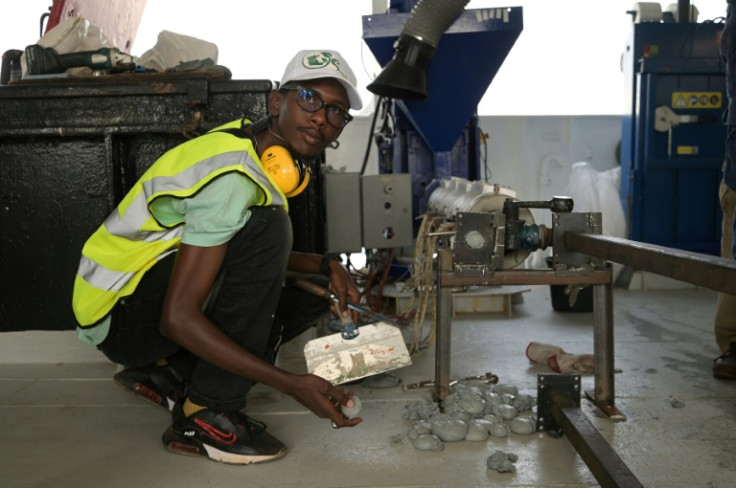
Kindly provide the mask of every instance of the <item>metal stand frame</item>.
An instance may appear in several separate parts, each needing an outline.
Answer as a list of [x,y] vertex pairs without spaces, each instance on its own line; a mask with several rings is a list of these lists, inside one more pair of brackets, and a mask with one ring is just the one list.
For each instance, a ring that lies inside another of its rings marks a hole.
[[560,437],[565,434],[603,488],[638,488],[643,486],[618,455],[601,435],[580,408],[580,374],[539,374],[538,379],[538,430],[545,430],[551,437]]
[[625,420],[625,415],[614,406],[613,314],[612,273],[610,268],[595,269],[591,274],[581,275],[557,276],[553,270],[519,270],[497,271],[490,277],[471,277],[457,276],[452,270],[452,256],[449,246],[444,246],[439,253],[437,297],[437,332],[435,374],[436,380],[434,395],[439,402],[449,394],[451,352],[452,288],[460,286],[546,285],[592,285],[594,290],[594,326],[595,386],[594,391],[587,393],[591,400],[613,420]]
[[[437,319],[435,379],[434,397],[440,402],[450,394],[452,287],[465,286],[536,285],[593,285],[595,382],[593,392],[586,392],[586,396],[613,421],[626,420],[625,415],[615,406],[612,272],[610,268],[593,267],[587,274],[558,275],[554,270],[520,270],[496,271],[487,276],[460,276],[453,272],[453,255],[449,245],[449,238],[445,236],[439,241],[436,295]],[[628,265],[640,270],[667,276],[718,291],[736,294],[736,261],[612,237],[573,232],[555,236],[555,240],[565,252],[577,252]],[[642,485],[590,422],[580,408],[580,375],[538,375],[538,429],[546,430],[553,438],[565,434],[586,463],[603,488],[638,487]]]

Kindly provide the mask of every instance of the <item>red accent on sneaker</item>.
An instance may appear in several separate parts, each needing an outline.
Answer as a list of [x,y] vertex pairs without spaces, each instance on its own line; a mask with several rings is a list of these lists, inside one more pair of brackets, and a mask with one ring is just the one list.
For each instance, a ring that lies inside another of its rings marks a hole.
[[160,405],[164,405],[162,397],[154,391],[149,388],[145,385],[137,382],[133,385],[133,389],[137,392],[143,395],[153,402]]
[[206,455],[206,452],[201,452],[199,447],[182,443],[176,441],[172,441],[168,443],[168,447],[171,451],[189,455]]
[[225,433],[219,430],[207,423],[199,419],[194,418],[194,422],[197,423],[204,430],[205,434],[212,438],[218,442],[228,445],[233,444],[237,440],[237,436],[233,433]]

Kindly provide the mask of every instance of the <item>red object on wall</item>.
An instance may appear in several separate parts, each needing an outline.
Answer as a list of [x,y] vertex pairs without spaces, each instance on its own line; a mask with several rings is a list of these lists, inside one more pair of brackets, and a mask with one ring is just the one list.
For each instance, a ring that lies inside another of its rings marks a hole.
[[101,30],[114,46],[124,52],[130,53],[145,6],[147,0],[104,1],[94,0],[53,0],[51,10],[45,32],[47,32],[64,20],[70,17],[82,17]]

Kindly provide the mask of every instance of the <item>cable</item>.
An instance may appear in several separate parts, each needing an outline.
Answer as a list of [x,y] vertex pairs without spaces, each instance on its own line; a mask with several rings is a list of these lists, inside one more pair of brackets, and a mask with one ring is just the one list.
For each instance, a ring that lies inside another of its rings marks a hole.
[[492,175],[488,167],[488,148],[487,141],[489,136],[478,128],[479,132],[480,140],[483,145],[483,152],[482,156],[484,171],[484,175],[485,181],[489,181]]
[[383,267],[383,271],[378,287],[376,294],[376,302],[373,308],[373,310],[378,312],[382,312],[383,305],[382,301],[384,288],[387,281],[394,258],[394,249],[390,247],[388,260],[386,263],[383,258],[384,252],[383,250],[379,250],[379,255],[381,258],[381,263]]
[[369,157],[371,148],[373,141],[373,134],[378,116],[379,110],[383,97],[378,97],[374,111],[374,113],[369,133],[368,143],[366,149],[364,159],[361,167],[360,174],[361,176],[364,175]]
[[[412,295],[406,308],[407,312],[414,316],[413,339],[410,345],[410,353],[431,347],[434,342],[436,323],[436,317],[434,303],[435,292],[434,257],[438,240],[438,236],[429,236],[434,230],[433,220],[425,213],[419,228],[415,249],[414,260],[410,266],[411,276],[405,283],[404,288],[413,291]],[[422,345],[421,334],[424,324],[428,307],[432,312],[432,331],[428,345]]]

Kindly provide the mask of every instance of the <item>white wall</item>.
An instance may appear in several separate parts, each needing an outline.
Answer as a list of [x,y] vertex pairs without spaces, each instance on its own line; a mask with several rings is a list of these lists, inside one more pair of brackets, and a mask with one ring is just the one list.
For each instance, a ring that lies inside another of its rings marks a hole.
[[[616,147],[621,137],[621,115],[600,115],[596,116],[482,116],[479,120],[480,129],[489,136],[487,144],[488,155],[489,181],[507,186],[517,190],[519,200],[545,200],[562,193],[568,183],[572,164],[587,160],[596,170],[603,171],[619,165],[616,159]],[[360,171],[368,141],[371,117],[357,117],[346,128],[340,138],[341,146],[336,150],[327,150],[327,163],[332,167],[350,172]],[[376,148],[372,147],[365,174],[377,174],[377,163]],[[534,212],[535,219],[541,224],[548,220],[549,212]]]

